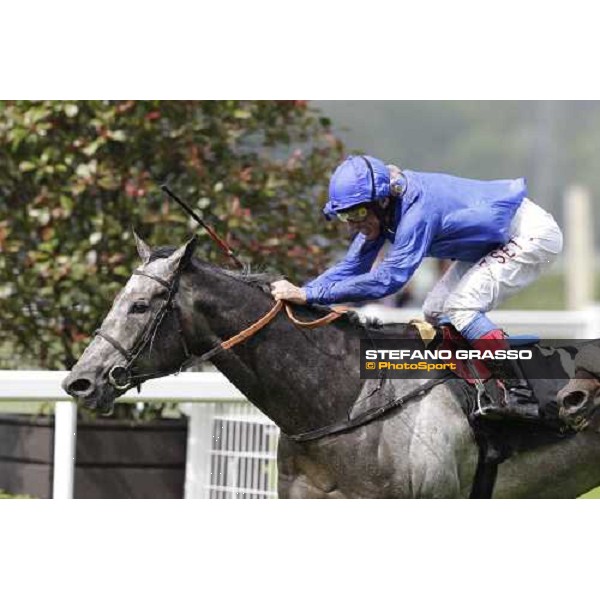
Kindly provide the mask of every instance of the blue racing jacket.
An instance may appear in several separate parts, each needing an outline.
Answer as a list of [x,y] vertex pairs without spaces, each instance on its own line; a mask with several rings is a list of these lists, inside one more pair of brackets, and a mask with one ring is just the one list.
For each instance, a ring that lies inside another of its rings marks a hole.
[[[508,242],[511,221],[527,192],[525,179],[486,181],[472,180],[443,174],[402,171],[407,183],[402,198],[397,198],[393,229],[383,232],[378,239],[368,242],[363,234],[356,235],[345,257],[338,263],[304,286],[308,303],[328,304],[380,298],[398,291],[408,280],[426,256],[472,262],[476,262],[495,248]],[[371,267],[387,238],[392,244],[383,261],[371,272]]]

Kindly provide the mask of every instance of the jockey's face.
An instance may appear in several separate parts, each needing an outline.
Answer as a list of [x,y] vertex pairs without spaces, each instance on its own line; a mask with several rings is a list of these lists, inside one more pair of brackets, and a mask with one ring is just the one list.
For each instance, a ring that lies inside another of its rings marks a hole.
[[360,233],[364,234],[367,240],[372,241],[378,238],[381,233],[381,226],[380,221],[372,209],[369,208],[366,218],[360,221],[348,221],[347,224],[352,234]]

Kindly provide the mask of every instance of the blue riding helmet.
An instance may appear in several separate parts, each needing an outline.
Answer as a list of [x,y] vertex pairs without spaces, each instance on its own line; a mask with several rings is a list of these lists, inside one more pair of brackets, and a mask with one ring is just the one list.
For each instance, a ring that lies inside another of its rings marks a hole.
[[325,216],[328,220],[335,216],[338,212],[347,210],[355,206],[385,198],[390,195],[390,176],[388,168],[381,160],[367,155],[356,156],[350,155],[336,169],[331,179],[329,189],[329,199],[323,210]]

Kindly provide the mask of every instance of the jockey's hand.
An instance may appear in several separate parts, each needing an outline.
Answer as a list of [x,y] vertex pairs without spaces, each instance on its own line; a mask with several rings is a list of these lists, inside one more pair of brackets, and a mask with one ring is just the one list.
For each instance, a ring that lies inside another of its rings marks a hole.
[[276,300],[284,300],[293,303],[302,305],[306,304],[306,294],[302,289],[285,280],[280,280],[275,282],[271,283],[271,293]]

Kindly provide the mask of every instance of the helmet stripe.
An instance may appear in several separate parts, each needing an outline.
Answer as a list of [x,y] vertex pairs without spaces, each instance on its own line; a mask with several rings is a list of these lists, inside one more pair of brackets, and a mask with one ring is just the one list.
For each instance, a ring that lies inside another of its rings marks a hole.
[[373,168],[370,162],[365,156],[361,156],[367,165],[370,173],[372,186],[371,199],[371,201],[374,201],[376,196],[375,179]]

